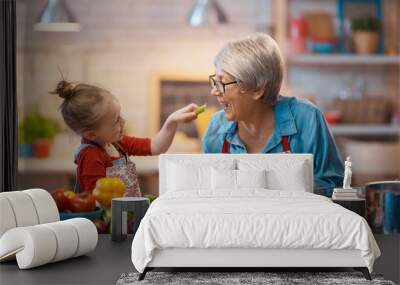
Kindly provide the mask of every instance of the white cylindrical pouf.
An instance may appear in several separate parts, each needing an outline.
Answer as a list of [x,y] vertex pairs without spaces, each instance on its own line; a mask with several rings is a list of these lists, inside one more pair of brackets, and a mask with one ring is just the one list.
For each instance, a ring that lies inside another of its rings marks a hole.
[[98,239],[98,233],[96,228],[93,222],[87,219],[83,218],[76,218],[70,219],[64,222],[69,223],[74,226],[78,234],[78,248],[74,256],[75,257],[85,254],[95,249],[97,245]]
[[18,265],[20,269],[27,269],[45,264],[51,262],[56,254],[57,244],[56,237],[53,231],[50,229],[41,225],[35,225],[37,226],[21,227],[15,228],[8,231],[4,234],[0,240],[0,257],[4,257],[4,254],[16,252],[16,257]]
[[73,225],[64,221],[59,222],[55,222],[41,225],[44,227],[46,227],[52,230],[56,236],[57,242],[57,248],[55,256],[51,262],[55,262],[73,257],[76,252],[78,248],[78,234]]
[[37,212],[32,200],[29,195],[21,191],[14,191],[10,192],[6,192],[0,193],[5,198],[9,201],[14,213],[17,227],[31,226],[39,223],[38,216]]
[[98,235],[96,227],[90,220],[83,218],[75,218],[75,219],[31,226],[23,227],[18,227],[10,229],[0,238],[0,261],[4,261],[16,258],[20,269],[26,269],[36,267],[51,262],[55,262],[85,254],[95,249],[98,241]]
[[59,221],[59,212],[56,204],[53,198],[48,191],[41,189],[30,189],[22,191],[27,194],[31,197],[33,202],[36,209],[37,215],[38,213],[39,224],[49,223]]
[[6,232],[10,229],[15,228],[16,226],[16,221],[14,213],[12,208],[8,199],[0,195],[0,238]]

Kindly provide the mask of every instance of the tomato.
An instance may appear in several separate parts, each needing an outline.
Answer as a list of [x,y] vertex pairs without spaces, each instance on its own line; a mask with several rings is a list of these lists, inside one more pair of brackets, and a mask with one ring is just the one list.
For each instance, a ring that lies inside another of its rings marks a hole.
[[66,191],[65,190],[64,195],[69,199],[76,195],[76,193],[72,191]]
[[73,212],[75,213],[80,212],[87,212],[95,210],[96,206],[96,204],[95,197],[91,194],[85,193],[82,193],[74,195],[69,199],[69,209]]
[[110,224],[100,219],[94,219],[93,222],[95,225],[99,234],[103,234],[110,233],[109,226]]
[[56,203],[59,212],[61,212],[65,211],[68,206],[68,199],[64,194],[64,189],[56,189],[52,191],[51,190],[51,194]]
[[65,206],[66,210],[70,209],[70,204],[71,198],[75,196],[76,194],[75,192],[68,190],[70,191],[64,191],[64,195],[66,198],[66,204]]

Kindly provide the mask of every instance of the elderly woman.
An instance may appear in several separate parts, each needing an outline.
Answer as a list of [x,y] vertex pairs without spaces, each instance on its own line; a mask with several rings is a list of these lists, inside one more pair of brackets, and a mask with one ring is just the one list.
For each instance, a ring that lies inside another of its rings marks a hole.
[[224,109],[214,115],[202,140],[204,153],[280,153],[284,152],[301,153],[312,153],[314,157],[314,182],[315,192],[330,195],[334,187],[342,183],[344,169],[336,146],[323,115],[319,109],[308,101],[279,95],[283,74],[283,61],[279,48],[274,40],[266,34],[256,34],[249,37],[228,43],[215,58],[215,75],[210,75],[211,95],[215,97]]

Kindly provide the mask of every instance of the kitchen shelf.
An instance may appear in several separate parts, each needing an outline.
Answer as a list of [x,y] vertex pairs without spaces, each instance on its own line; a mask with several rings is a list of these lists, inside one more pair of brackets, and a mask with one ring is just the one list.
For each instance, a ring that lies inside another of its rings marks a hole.
[[335,125],[331,125],[329,126],[334,136],[400,136],[400,126],[392,125],[367,125],[365,124],[361,125],[353,124],[355,125],[339,124]]
[[301,65],[319,65],[323,64],[328,65],[395,65],[400,66],[400,55],[365,55],[343,54],[331,54],[327,55],[313,54],[303,54],[301,55],[294,55],[288,56],[288,64]]

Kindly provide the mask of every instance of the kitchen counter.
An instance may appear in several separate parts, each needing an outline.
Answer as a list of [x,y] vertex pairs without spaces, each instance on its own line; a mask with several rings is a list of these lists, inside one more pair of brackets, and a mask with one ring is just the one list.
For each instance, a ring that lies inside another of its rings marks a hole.
[[[19,158],[18,163],[18,168],[19,172],[35,171],[46,172],[61,172],[75,174],[76,169],[76,165],[73,161],[73,155],[67,157],[63,156],[59,156],[56,158],[54,154],[52,157],[47,159],[27,158]],[[132,161],[135,162],[138,174],[141,175],[149,174],[158,172],[158,156],[136,156],[131,158]]]
[[[78,147],[80,142],[80,138],[69,133],[65,132],[57,135],[52,146],[50,157],[45,159],[31,158],[18,158],[18,169],[20,173],[29,172],[43,172],[50,173],[55,172],[62,173],[75,174],[76,168],[74,161],[75,152]],[[139,175],[144,175],[158,172],[158,156],[136,156],[131,158],[135,163]]]
[[[19,158],[18,163],[18,169],[20,173],[31,172],[39,172],[52,173],[56,172],[61,173],[75,174],[76,166],[74,162],[73,162],[76,149],[77,149],[80,143],[80,138],[67,132],[65,132],[57,135],[52,146],[50,157],[46,159],[30,158]],[[177,134],[168,152],[171,153],[189,153],[200,152],[200,148],[199,141],[197,140],[187,138],[177,133]],[[132,156],[131,159],[136,165],[137,171],[139,175],[144,175],[158,173],[158,156]]]

